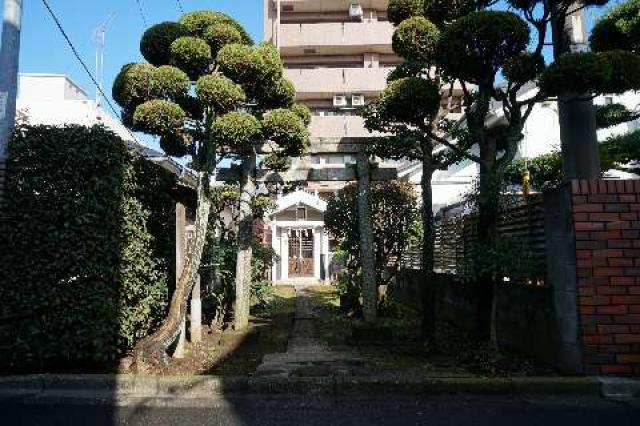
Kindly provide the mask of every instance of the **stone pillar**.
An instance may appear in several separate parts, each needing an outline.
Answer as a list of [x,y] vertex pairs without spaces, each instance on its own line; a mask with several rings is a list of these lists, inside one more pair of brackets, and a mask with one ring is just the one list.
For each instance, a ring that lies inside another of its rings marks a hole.
[[324,275],[326,281],[330,280],[330,274],[329,276],[330,270],[329,265],[330,261],[329,252],[329,235],[323,227],[322,229],[322,248],[324,256],[325,261],[324,266]]
[[7,216],[5,210],[6,206],[6,186],[7,182],[6,175],[6,163],[4,159],[0,159],[0,220]]
[[[175,282],[178,283],[183,270],[186,253],[186,245],[187,241],[186,234],[186,206],[177,201],[175,209]],[[179,359],[184,357],[184,349],[186,337],[186,315],[182,320],[180,335],[173,357]]]
[[571,218],[571,195],[566,185],[544,193],[545,227],[547,254],[548,277],[552,291],[553,320],[557,333],[551,337],[554,341],[552,346],[556,349],[552,362],[556,366],[563,370],[579,374],[583,373],[582,350],[578,336],[579,332],[577,301],[578,297],[578,285],[576,271],[576,247],[575,234]]
[[179,337],[173,357],[175,359],[182,359],[185,357],[186,333],[186,318],[183,318],[181,324]]
[[314,267],[314,278],[320,281],[321,275],[321,263],[320,265],[322,247],[321,246],[321,228],[313,228],[313,245]]
[[190,330],[190,342],[195,343],[202,341],[202,314],[201,291],[201,279],[198,273],[192,292],[191,307]]
[[[274,222],[272,225],[272,248],[276,254],[282,258],[280,251],[280,242],[278,234],[278,228],[274,218]],[[273,262],[272,269],[272,282],[278,281],[278,261]]]
[[375,321],[377,314],[377,286],[375,272],[375,260],[373,248],[373,229],[371,215],[370,184],[370,170],[369,157],[363,152],[359,152],[357,156],[357,173],[358,177],[357,188],[358,222],[359,223],[362,278],[363,314],[365,321]]
[[284,281],[288,280],[288,262],[289,250],[288,233],[286,229],[281,229],[281,239],[280,243],[281,251],[281,280]]

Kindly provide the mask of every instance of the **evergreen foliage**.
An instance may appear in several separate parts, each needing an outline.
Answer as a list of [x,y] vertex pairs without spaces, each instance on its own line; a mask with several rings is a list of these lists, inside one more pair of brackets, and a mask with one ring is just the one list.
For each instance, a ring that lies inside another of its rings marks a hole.
[[108,368],[139,339],[155,328],[164,315],[169,289],[168,282],[173,261],[173,205],[169,193],[175,182],[173,176],[129,152],[126,143],[102,127],[71,126],[63,128],[37,126],[18,129],[9,146],[7,197],[9,218],[1,225],[2,247],[10,248],[0,256],[0,296],[3,301],[0,311],[0,364],[2,369],[53,369]]
[[219,73],[202,76],[197,82],[196,87],[196,93],[198,98],[203,105],[209,106],[219,113],[224,113],[232,111],[241,103],[246,101],[246,96],[242,88],[230,79]]
[[390,22],[397,26],[402,22],[412,17],[421,15],[424,8],[424,0],[389,0],[388,9],[387,13]]
[[589,39],[592,51],[599,52],[621,49],[620,50],[630,51],[634,53],[640,53],[640,1],[636,0],[629,0],[614,8],[596,22],[593,28]]
[[[397,181],[389,181],[371,184],[371,201],[376,273],[378,285],[386,284],[397,273],[402,255],[406,249],[412,234],[412,226],[417,216],[417,197],[411,184]],[[349,185],[340,193],[329,200],[325,216],[325,223],[327,230],[340,242],[340,249],[348,253],[352,259],[360,259],[360,235],[358,222],[357,191],[357,185]],[[359,265],[357,260],[352,263],[351,273],[355,274]],[[350,278],[355,281],[355,275]]]
[[[521,185],[524,170],[530,170],[531,182],[533,188],[540,191],[559,186],[564,180],[562,168],[562,156],[558,151],[529,159],[518,159],[506,168],[504,180],[506,184]],[[637,173],[637,164],[632,164],[640,162],[640,131],[635,131],[624,135],[610,138],[599,144],[599,151],[602,170],[618,169]]]
[[628,122],[639,117],[639,114],[628,110],[624,105],[616,103],[613,104],[596,106],[596,123],[598,128],[605,128]]
[[156,66],[167,65],[171,62],[170,47],[174,41],[189,34],[188,30],[183,26],[177,23],[171,22],[165,22],[153,26],[146,30],[141,40],[140,46],[140,50],[144,58],[151,64]]
[[528,24],[514,13],[497,11],[484,11],[470,13],[458,19],[446,28],[441,37],[438,52],[438,63],[447,75],[472,83],[493,85],[496,74],[509,59],[523,52],[529,42],[530,32]]

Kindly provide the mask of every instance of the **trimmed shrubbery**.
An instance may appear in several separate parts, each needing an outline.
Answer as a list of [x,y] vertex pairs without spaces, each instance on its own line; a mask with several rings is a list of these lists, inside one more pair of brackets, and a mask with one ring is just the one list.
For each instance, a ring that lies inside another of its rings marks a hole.
[[73,126],[62,128],[38,126],[19,129],[9,145],[7,215],[1,229],[3,253],[0,257],[0,364],[3,369],[60,370],[95,368],[102,370],[113,365],[122,354],[157,325],[164,315],[174,254],[174,206],[168,191],[176,182],[171,174],[131,153],[123,141],[102,127]]

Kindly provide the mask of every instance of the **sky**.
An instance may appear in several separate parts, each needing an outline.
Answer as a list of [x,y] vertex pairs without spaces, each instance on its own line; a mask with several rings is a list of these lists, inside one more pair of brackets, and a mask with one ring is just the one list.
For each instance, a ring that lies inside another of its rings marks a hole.
[[[177,20],[180,14],[180,5],[187,11],[207,9],[219,10],[227,13],[239,20],[252,35],[256,41],[262,41],[262,30],[263,0],[49,0],[51,6],[58,15],[64,28],[93,73],[95,61],[95,46],[93,35],[97,27],[114,12],[115,18],[107,31],[106,40],[104,86],[108,96],[114,77],[125,63],[143,61],[139,51],[139,40],[146,26],[169,20]],[[24,16],[20,64],[20,73],[56,73],[68,75],[93,97],[95,93],[95,88],[74,57],[47,12],[41,0],[23,0],[24,8]]]
[[[257,42],[262,41],[263,9],[263,0],[49,0],[51,7],[55,11],[68,35],[93,73],[95,73],[95,48],[94,36],[95,30],[113,13],[115,17],[108,29],[106,37],[104,80],[104,91],[109,97],[114,78],[124,64],[143,61],[139,48],[139,41],[146,27],[165,21],[175,21],[180,17],[180,5],[187,11],[209,9],[218,10],[229,14],[243,24]],[[24,9],[20,67],[21,73],[44,73],[65,74],[87,91],[88,95],[93,98],[95,94],[95,87],[73,55],[45,8],[41,0],[23,0]],[[589,13],[590,18],[602,12],[597,10]],[[618,0],[613,0],[610,4],[615,4]]]
[[[243,24],[257,42],[262,40],[262,19],[263,13],[262,0],[139,0],[142,11],[140,11],[137,0],[48,0],[51,6],[58,16],[63,27],[93,73],[95,66],[95,46],[93,36],[95,29],[113,13],[115,17],[106,34],[105,65],[104,85],[106,94],[110,96],[112,82],[122,66],[127,63],[143,61],[139,48],[139,42],[145,28],[145,19],[148,26],[165,21],[176,21],[181,14],[179,4],[187,11],[210,9],[222,11],[231,15]],[[44,73],[65,74],[87,91],[91,98],[95,95],[95,87],[71,52],[44,6],[42,0],[23,0],[24,9],[20,66],[20,73]]]

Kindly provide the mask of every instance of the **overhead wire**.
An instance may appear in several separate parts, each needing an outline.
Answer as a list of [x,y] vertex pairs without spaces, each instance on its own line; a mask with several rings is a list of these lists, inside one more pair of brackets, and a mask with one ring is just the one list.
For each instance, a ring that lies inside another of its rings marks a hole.
[[180,11],[180,12],[184,14],[185,11],[183,6],[181,0],[176,0],[178,7]]
[[145,28],[148,27],[148,22],[145,15],[144,9],[142,5],[141,0],[135,0],[140,14],[145,27]]
[[[111,101],[107,96],[84,60],[83,60],[68,34],[63,27],[60,20],[49,4],[48,0],[41,0],[48,11],[55,24],[65,40],[67,44],[85,72],[93,83],[116,117],[120,117],[120,114]],[[138,145],[143,146],[137,139],[128,127],[123,124],[123,125],[129,134]]]

